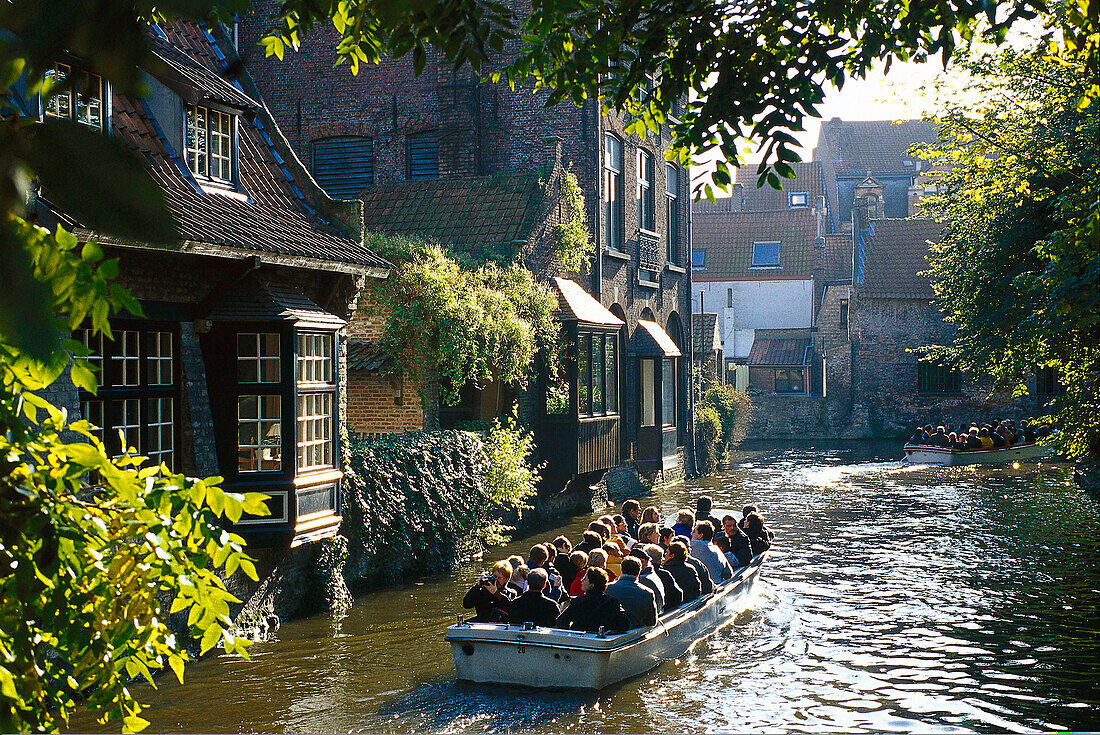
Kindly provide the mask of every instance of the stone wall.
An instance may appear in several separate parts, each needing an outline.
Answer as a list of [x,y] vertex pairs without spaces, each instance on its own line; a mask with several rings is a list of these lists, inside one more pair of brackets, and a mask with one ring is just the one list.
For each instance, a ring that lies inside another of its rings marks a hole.
[[824,438],[833,435],[829,422],[824,398],[820,396],[774,396],[750,394],[753,408],[753,419],[746,438],[753,439]]

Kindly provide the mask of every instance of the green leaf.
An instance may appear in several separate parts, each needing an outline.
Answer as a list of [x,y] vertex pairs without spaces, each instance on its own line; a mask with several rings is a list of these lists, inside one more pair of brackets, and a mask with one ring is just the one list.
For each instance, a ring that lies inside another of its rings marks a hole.
[[200,645],[200,655],[203,655],[213,648],[220,641],[222,630],[217,624],[211,624],[205,631],[202,637]]
[[71,379],[76,386],[82,388],[92,394],[96,394],[98,387],[95,375],[87,366],[84,361],[74,361],[71,368]]

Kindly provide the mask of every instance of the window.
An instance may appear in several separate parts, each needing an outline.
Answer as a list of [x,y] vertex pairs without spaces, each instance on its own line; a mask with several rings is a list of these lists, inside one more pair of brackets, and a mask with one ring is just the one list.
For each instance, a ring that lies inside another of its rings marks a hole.
[[335,446],[334,422],[335,417],[336,387],[334,363],[334,333],[301,333],[297,335],[298,393],[297,440],[297,467],[299,471],[334,466]]
[[693,270],[705,270],[706,266],[705,264],[706,260],[706,249],[692,249],[692,266]]
[[73,68],[67,64],[56,63],[45,75],[55,89],[65,87],[54,94],[45,102],[45,115],[72,120],[96,130],[104,130],[104,83],[102,77],[96,74]]
[[434,179],[439,177],[439,164],[438,135],[436,131],[407,136],[407,164],[409,180],[428,179]]
[[281,336],[277,333],[265,332],[247,332],[237,334],[236,343],[237,382],[242,387],[237,399],[238,440],[238,472],[282,471],[282,460]]
[[617,378],[618,374],[617,363],[618,340],[617,335],[609,334],[604,337],[604,368],[605,388],[607,400],[607,412],[611,414],[618,413],[618,385]]
[[665,426],[676,426],[676,382],[675,367],[676,361],[672,359],[664,359],[662,363],[662,421]]
[[732,309],[733,307],[733,288],[727,288],[727,308]]
[[961,379],[960,372],[956,369],[941,365],[924,362],[918,362],[917,388],[918,393],[931,394],[951,394],[961,392]]
[[313,174],[319,185],[331,196],[336,199],[354,199],[362,192],[374,184],[374,160],[373,139],[356,136],[342,136],[313,141],[312,152]]
[[578,341],[577,367],[578,371],[578,410],[580,415],[588,415],[591,411],[591,383],[590,362],[591,340],[590,335],[580,335]]
[[604,168],[603,195],[604,215],[603,231],[605,247],[618,251],[624,250],[622,201],[623,195],[623,180],[622,171],[623,165],[622,142],[610,134],[604,134]]
[[840,303],[840,307],[839,328],[845,328],[848,326],[849,310],[849,299],[842,299]]
[[613,334],[594,333],[580,333],[578,337],[578,357],[577,361],[578,377],[578,412],[580,417],[612,414],[617,413],[618,405],[617,367],[618,359],[617,337]]
[[231,183],[233,177],[233,156],[234,116],[220,111],[205,107],[188,105],[186,112],[185,152],[188,168],[196,177],[225,184]]
[[1035,374],[1036,395],[1041,396],[1050,396],[1055,394],[1057,386],[1057,381],[1054,368],[1050,367],[1038,367]]
[[604,335],[591,335],[591,352],[592,414],[603,414],[606,410],[606,394],[604,364]]
[[752,267],[763,267],[774,268],[779,267],[780,262],[779,258],[780,242],[754,242],[753,246]]
[[638,225],[640,229],[653,232],[655,228],[654,203],[654,168],[653,157],[646,150],[637,150],[637,193]]
[[775,370],[775,394],[800,394],[805,393],[804,374],[804,368],[781,368]]
[[681,238],[680,234],[681,210],[679,196],[679,180],[678,169],[671,164],[666,164],[666,232],[668,253],[667,258],[669,263],[676,264],[680,262],[679,255],[681,244]]
[[652,359],[641,359],[640,364],[640,391],[641,395],[640,416],[640,425],[644,427],[655,426],[656,419],[655,414],[655,367],[656,361]]
[[808,199],[808,193],[804,192],[791,192],[788,194],[789,204],[790,208],[799,208],[808,207],[809,200]]
[[[177,351],[177,335],[172,327],[146,324],[134,325],[122,323],[116,325],[114,340],[105,339],[88,329],[76,330],[73,338],[87,346],[92,354],[86,358],[90,365],[98,369],[97,376],[100,386],[96,396],[81,390],[80,401],[83,417],[95,426],[93,434],[105,443],[108,452],[117,455],[132,449],[138,454],[148,457],[150,464],[174,466],[178,426],[177,422],[178,388],[174,367]],[[119,430],[123,433],[125,447],[119,439]]]

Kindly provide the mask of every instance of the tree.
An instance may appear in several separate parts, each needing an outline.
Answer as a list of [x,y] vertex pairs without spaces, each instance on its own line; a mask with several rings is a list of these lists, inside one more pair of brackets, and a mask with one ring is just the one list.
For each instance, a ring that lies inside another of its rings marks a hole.
[[1029,50],[965,55],[956,64],[974,79],[966,98],[954,101],[939,118],[941,142],[921,147],[920,154],[940,169],[934,177],[940,192],[922,203],[923,212],[944,222],[943,237],[933,248],[930,272],[937,303],[958,330],[956,344],[932,354],[970,372],[991,374],[1000,386],[1013,386],[1021,392],[1037,366],[1053,368],[1063,392],[1051,403],[1051,419],[1062,428],[1055,440],[1070,456],[1100,458],[1100,158],[1097,110],[1100,100],[1091,96],[1087,61],[1067,52],[1053,56],[1048,45]]
[[[85,359],[88,350],[71,338],[58,343],[45,362],[29,356],[0,336],[0,539],[0,728],[5,732],[55,731],[80,699],[104,721],[121,719],[124,731],[142,730],[141,707],[126,685],[130,679],[170,667],[181,680],[192,636],[203,653],[220,643],[229,651],[243,654],[248,643],[230,633],[229,604],[240,601],[226,590],[217,572],[231,575],[239,568],[256,580],[256,571],[240,537],[221,528],[221,520],[238,521],[244,512],[267,515],[263,494],[228,494],[219,487],[220,477],[199,480],[171,472],[165,465],[149,466],[132,450],[112,458],[88,421],[73,421],[41,396],[72,362],[72,380],[93,393],[96,380]],[[33,277],[51,290],[54,310],[70,331],[88,320],[95,331],[110,337],[109,313],[125,306],[141,311],[128,293],[109,282],[118,272],[118,260],[106,260],[94,242],[80,247],[75,238],[59,229],[56,235],[14,219],[9,226],[28,246]],[[171,613],[186,613],[186,635],[180,639],[167,625]]]

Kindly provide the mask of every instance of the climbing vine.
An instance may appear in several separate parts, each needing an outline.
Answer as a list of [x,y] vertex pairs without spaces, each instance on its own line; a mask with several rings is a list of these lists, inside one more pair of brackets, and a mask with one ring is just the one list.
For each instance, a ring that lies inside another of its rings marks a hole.
[[591,236],[587,226],[585,205],[582,191],[576,176],[572,171],[565,170],[561,177],[561,199],[566,212],[566,219],[555,227],[555,252],[560,263],[568,271],[587,274],[593,249]]
[[394,358],[394,367],[410,376],[424,391],[437,377],[441,397],[449,406],[458,402],[460,389],[469,382],[479,387],[493,381],[525,386],[532,361],[540,349],[555,351],[560,330],[553,318],[558,303],[551,292],[518,263],[485,259],[479,262],[471,253],[454,254],[437,243],[420,239],[370,234],[367,245],[399,266],[373,295],[389,313],[379,347]]

